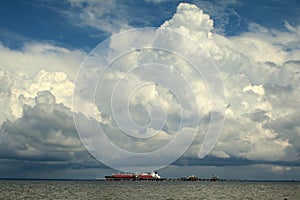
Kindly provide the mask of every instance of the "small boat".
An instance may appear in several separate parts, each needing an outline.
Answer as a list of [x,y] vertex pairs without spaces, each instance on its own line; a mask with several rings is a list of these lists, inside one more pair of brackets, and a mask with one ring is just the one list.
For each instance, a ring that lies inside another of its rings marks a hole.
[[187,176],[189,177],[182,179],[185,181],[195,181],[199,180],[199,178],[193,175],[191,176]]
[[210,181],[219,181],[220,180],[219,176],[213,174],[211,178],[210,177]]

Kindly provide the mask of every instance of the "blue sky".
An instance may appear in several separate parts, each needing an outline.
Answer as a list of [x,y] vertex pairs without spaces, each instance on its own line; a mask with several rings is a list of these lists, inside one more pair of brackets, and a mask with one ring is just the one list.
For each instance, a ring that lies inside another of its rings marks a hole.
[[[24,42],[33,41],[43,41],[52,42],[72,48],[78,48],[91,49],[101,41],[110,36],[110,32],[107,32],[99,27],[97,28],[84,23],[80,18],[79,14],[84,11],[79,7],[72,7],[68,1],[53,1],[49,2],[23,1],[3,1],[1,8],[1,39],[3,44],[13,47],[20,47]],[[247,30],[249,23],[257,23],[265,27],[283,30],[285,21],[296,26],[299,22],[299,5],[298,1],[289,1],[285,2],[279,1],[223,1],[186,1],[202,7],[211,17],[214,21],[216,30],[222,31],[226,35],[236,35]],[[108,12],[108,18],[117,19],[124,19],[131,27],[159,26],[166,20],[171,18],[176,8],[180,1],[163,1],[156,3],[145,1],[133,2],[135,1],[121,1],[115,3],[114,7]],[[106,5],[100,1],[98,4],[102,7]],[[121,27],[115,26],[116,30]]]
[[[206,178],[215,172],[223,178],[260,179],[300,179],[300,114],[299,103],[300,95],[300,4],[298,0],[279,1],[275,0],[259,1],[234,1],[177,1],[173,0],[113,1],[25,1],[7,1],[0,3],[0,136],[0,178],[93,178],[106,175],[115,171],[97,160],[80,141],[73,117],[82,112],[85,119],[91,118],[110,131],[109,138],[121,147],[129,151],[147,152],[163,146],[172,134],[179,119],[176,101],[169,94],[170,92],[157,85],[146,86],[132,96],[132,119],[146,124],[148,108],[151,102],[160,106],[166,111],[171,118],[148,146],[144,139],[140,144],[126,136],[120,136],[121,132],[116,131],[117,125],[111,118],[107,98],[112,88],[110,84],[127,66],[134,64],[124,58],[124,69],[116,62],[117,71],[110,71],[96,96],[96,103],[84,98],[80,100],[81,108],[74,108],[72,104],[73,92],[78,82],[76,76],[82,63],[93,49],[104,41],[110,42],[107,50],[109,56],[129,46],[126,42],[110,40],[106,39],[123,31],[135,28],[154,27],[155,31],[164,28],[186,34],[196,44],[201,46],[218,68],[223,83],[225,99],[217,95],[215,107],[224,109],[225,117],[224,126],[216,144],[205,158],[199,159],[197,155],[209,124],[210,116],[214,111],[210,105],[209,97],[202,79],[191,74],[184,63],[167,61],[163,64],[169,64],[186,75],[193,90],[199,108],[199,130],[195,139],[187,151],[174,162],[159,171],[162,176],[187,176],[193,174]],[[191,48],[190,44],[175,40],[169,42],[169,46]],[[181,91],[185,91],[182,84],[176,82],[172,86]],[[141,74],[148,78],[155,73]],[[131,35],[127,35],[130,42]],[[172,79],[166,76],[166,80]]]

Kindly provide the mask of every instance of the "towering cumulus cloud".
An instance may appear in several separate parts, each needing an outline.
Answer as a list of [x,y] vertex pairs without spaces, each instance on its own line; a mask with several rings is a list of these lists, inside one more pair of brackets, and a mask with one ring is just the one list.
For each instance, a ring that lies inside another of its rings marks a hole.
[[[159,122],[148,129],[141,128],[137,133],[149,134],[158,127],[162,130],[150,141],[150,145],[145,145],[143,141],[131,140],[114,129],[118,124],[108,114],[111,107],[107,94],[114,90],[112,83],[117,81],[126,74],[126,66],[139,65],[139,57],[143,52],[131,53],[126,59],[117,61],[113,64],[118,70],[108,70],[100,88],[102,93],[95,95],[96,103],[84,98],[78,100],[83,110],[72,108],[72,97],[75,86],[75,75],[77,70],[87,53],[47,44],[34,43],[25,45],[22,50],[12,50],[0,44],[0,103],[1,107],[0,118],[0,170],[15,160],[22,164],[30,165],[56,163],[67,168],[66,163],[80,165],[84,168],[92,160],[80,141],[73,120],[73,114],[85,114],[84,118],[92,118],[112,131],[108,137],[122,148],[140,152],[153,151],[165,145],[172,140],[172,131],[179,120],[178,114],[180,110],[176,98],[160,85],[147,85],[132,93],[130,112],[133,120],[138,124],[147,125],[148,112],[161,113],[160,107],[151,107],[151,105],[158,105],[168,112],[169,121],[161,128]],[[220,96],[215,97],[216,107],[225,110],[225,121],[222,133],[209,156],[216,160],[237,159],[243,164],[243,160],[252,161],[259,164],[276,163],[270,170],[276,173],[292,170],[293,165],[299,165],[300,135],[300,47],[300,27],[294,27],[286,21],[284,31],[266,28],[258,24],[251,23],[247,32],[234,36],[221,35],[214,31],[213,19],[196,5],[181,2],[171,19],[163,22],[157,31],[167,29],[185,35],[202,48],[216,65],[225,88],[225,104]],[[200,120],[196,139],[188,150],[177,163],[194,164],[199,162],[197,155],[209,124],[209,117],[213,111],[207,85],[188,68],[180,67],[188,64],[167,54],[161,61],[185,75],[194,92],[200,115]],[[123,51],[132,40],[126,37],[126,41],[110,41],[108,57]],[[174,47],[178,45],[186,47],[187,51],[192,51],[191,47],[181,41],[175,40],[167,44]],[[140,84],[141,78],[150,75],[139,72],[139,76],[132,74],[128,77]],[[124,79],[124,92],[132,85]],[[183,85],[173,83],[181,91],[186,91]],[[103,29],[111,29],[108,22]],[[88,20],[86,15],[81,17],[83,21]],[[192,98],[186,93],[186,99]],[[288,163],[289,167],[283,166]]]
[[[211,22],[207,15],[202,14],[202,11],[192,5],[182,4],[177,8],[179,9],[171,21],[164,23],[184,33],[189,33],[195,40],[200,42],[205,50],[207,50],[220,69],[226,90],[228,106],[226,113],[226,120],[221,138],[211,154],[215,156],[227,158],[232,157],[239,157],[254,160],[273,161],[286,160],[299,161],[298,153],[299,145],[295,139],[298,135],[299,126],[294,123],[299,113],[297,102],[299,102],[299,64],[300,53],[299,48],[294,44],[299,44],[299,28],[292,28],[287,22],[286,25],[288,32],[284,32],[269,30],[256,24],[250,24],[250,31],[241,35],[233,37],[226,37],[216,34],[211,35]],[[190,28],[194,16],[201,20],[197,21],[193,27],[198,27],[196,31]],[[201,24],[199,28],[196,24]]]

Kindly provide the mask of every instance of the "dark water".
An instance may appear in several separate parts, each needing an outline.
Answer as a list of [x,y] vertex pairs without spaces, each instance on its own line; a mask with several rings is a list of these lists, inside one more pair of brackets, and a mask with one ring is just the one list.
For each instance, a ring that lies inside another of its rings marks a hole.
[[290,199],[300,199],[300,183],[286,182],[115,182],[93,181],[30,181],[2,180],[0,183],[0,199],[153,199],[157,200],[164,199],[246,199]]

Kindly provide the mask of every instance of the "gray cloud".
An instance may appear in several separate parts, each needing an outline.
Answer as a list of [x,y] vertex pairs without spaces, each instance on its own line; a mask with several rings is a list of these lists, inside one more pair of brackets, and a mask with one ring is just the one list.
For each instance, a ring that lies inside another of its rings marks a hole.
[[[5,121],[2,125],[0,131],[0,153],[1,167],[4,168],[14,170],[15,166],[21,172],[38,170],[41,171],[54,170],[68,168],[96,168],[101,166],[85,149],[81,143],[77,134],[74,124],[71,110],[62,104],[56,104],[54,96],[48,91],[42,91],[37,94],[36,101],[36,105],[32,106],[24,105],[23,113],[22,117],[13,122],[9,121]],[[1,175],[3,177],[7,177],[9,172],[5,169]]]

